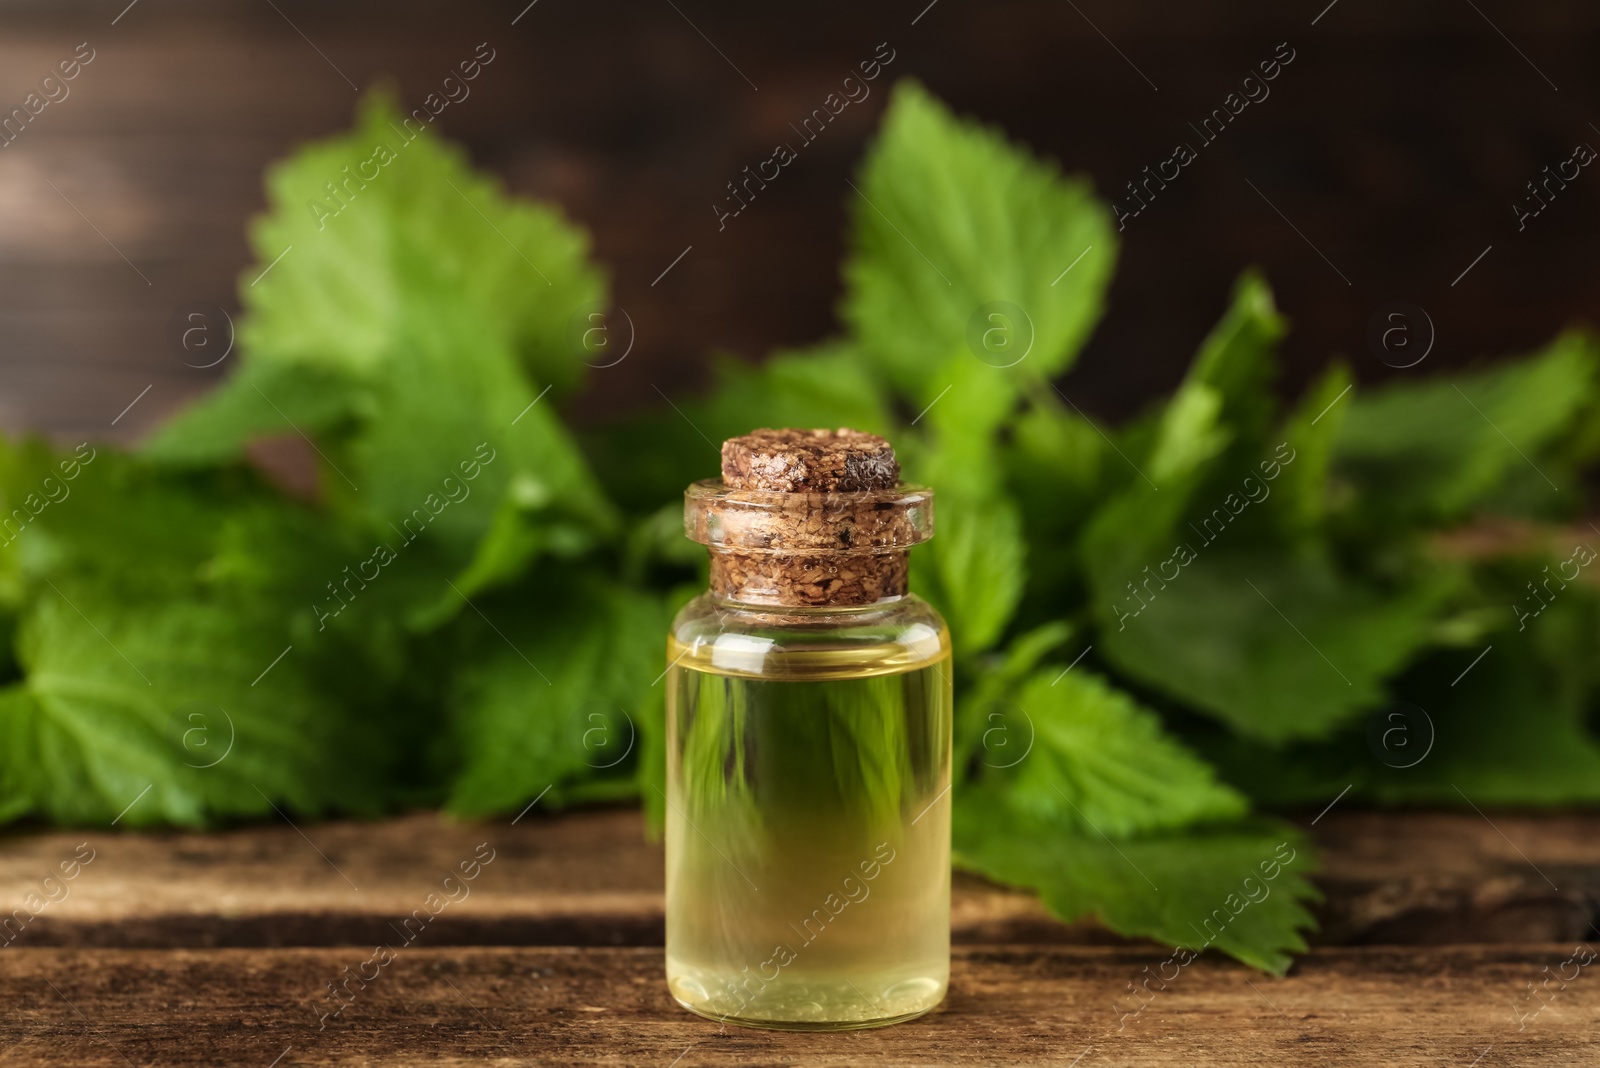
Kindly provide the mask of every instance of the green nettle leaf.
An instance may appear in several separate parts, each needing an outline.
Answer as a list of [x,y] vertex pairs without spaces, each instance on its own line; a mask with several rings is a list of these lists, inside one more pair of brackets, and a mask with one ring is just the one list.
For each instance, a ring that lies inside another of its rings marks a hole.
[[1243,734],[1267,740],[1326,736],[1346,719],[1383,701],[1384,683],[1429,639],[1433,620],[1453,582],[1447,574],[1429,573],[1402,587],[1378,590],[1340,573],[1322,553],[1293,554],[1280,548],[1208,548],[1200,537],[1189,538],[1197,554],[1170,582],[1163,582],[1155,561],[1156,578],[1117,598],[1111,590],[1094,607],[1100,626],[1097,650],[1131,677],[1217,718]]
[[1154,425],[1146,475],[1151,478],[1151,488],[1160,490],[1155,478],[1171,486],[1176,483],[1180,492],[1174,496],[1184,499],[1184,490],[1194,487],[1196,473],[1202,471],[1209,462],[1223,453],[1234,437],[1233,428],[1222,421],[1224,398],[1220,391],[1205,382],[1188,382],[1168,402]]
[[1021,502],[1026,513],[1061,527],[1081,525],[1087,505],[1108,493],[1112,479],[1123,481],[1138,478],[1088,419],[1067,409],[1048,394],[1014,418],[1008,452],[1010,493]]
[[1060,626],[1039,629],[1020,639],[1008,662],[985,676],[961,715],[964,754],[975,763],[974,777],[957,793],[954,830],[956,864],[998,880],[1036,890],[1053,913],[1069,922],[1093,914],[1118,933],[1154,938],[1192,950],[1215,947],[1255,966],[1280,974],[1305,944],[1299,932],[1313,923],[1303,903],[1314,896],[1308,843],[1296,832],[1261,822],[1239,822],[1248,809],[1244,797],[1220,782],[1210,768],[1165,733],[1156,715],[1085,669],[1038,671],[1019,684],[1018,671],[1028,671],[1038,653],[1062,641]]
[[919,433],[908,431],[897,436],[904,469],[914,480],[936,486],[941,495],[977,501],[998,499],[1004,486],[996,476],[1000,465],[998,433],[1011,416],[1017,401],[1014,383],[976,360],[960,360],[947,367],[945,389],[930,400],[917,420]]
[[313,653],[289,651],[254,687],[250,684],[291,642],[281,620],[251,617],[241,603],[172,602],[131,604],[106,601],[97,586],[69,583],[46,589],[24,619],[19,652],[26,679],[0,691],[0,775],[6,794],[28,798],[28,809],[66,823],[107,822],[129,806],[125,822],[196,824],[224,816],[271,816],[271,799],[293,812],[315,814],[336,810],[377,811],[384,794],[369,765],[374,737],[363,737],[340,708],[337,692],[317,672]]
[[1281,806],[1323,804],[1350,786],[1350,798],[1379,804],[1458,807],[1594,804],[1600,801],[1600,740],[1585,725],[1585,693],[1563,693],[1562,665],[1537,654],[1530,638],[1513,630],[1496,638],[1491,648],[1432,654],[1397,686],[1398,696],[1323,744],[1268,747],[1230,736],[1211,739],[1203,747],[1228,778],[1264,803]]
[[386,96],[368,99],[351,133],[307,145],[267,174],[271,213],[254,224],[250,240],[262,266],[278,261],[263,278],[259,268],[247,272],[252,284],[240,285],[248,315],[238,334],[249,356],[338,367],[360,375],[383,374],[411,342],[418,324],[415,310],[452,306],[482,323],[527,366],[535,380],[565,388],[576,384],[588,356],[568,337],[573,324],[590,325],[583,313],[605,298],[602,274],[588,261],[588,240],[551,208],[507,198],[495,180],[471,170],[463,151],[429,133],[416,134]]
[[[716,477],[720,468],[720,442],[760,427],[852,428],[896,438],[885,389],[873,366],[853,342],[834,339],[803,350],[781,350],[756,367],[728,357],[713,361],[714,380],[706,396],[672,393],[662,410],[587,428],[584,434],[586,449],[612,497],[634,513],[651,513],[670,504],[681,518],[682,489],[691,481]],[[682,540],[680,520],[677,537]]]
[[1290,954],[1307,949],[1301,931],[1315,926],[1306,904],[1320,896],[1307,877],[1315,869],[1308,841],[1296,830],[1262,820],[1112,841],[1095,834],[1080,832],[1071,821],[1018,816],[989,795],[958,802],[954,812],[954,849],[957,864],[999,881],[1036,890],[1052,913],[1068,922],[1093,915],[1114,931],[1127,936],[1147,937],[1194,952],[1216,947],[1250,965],[1282,975],[1291,963]]
[[865,351],[881,364],[901,389],[926,404],[948,383],[943,370],[955,360],[973,360],[979,350],[994,370],[1016,361],[1012,373],[1040,379],[1066,370],[1099,315],[1115,258],[1116,241],[1107,210],[1081,181],[1063,179],[1053,165],[1035,158],[991,128],[958,119],[915,82],[897,84],[882,129],[862,167],[852,202],[854,242],[845,270],[847,290],[842,313]]
[[1275,406],[1270,389],[1275,370],[1274,349],[1287,330],[1287,323],[1278,312],[1266,282],[1253,272],[1246,272],[1236,283],[1230,307],[1223,319],[1207,337],[1173,400],[1181,403],[1187,391],[1203,389],[1214,393],[1220,400],[1219,412],[1233,439],[1253,448],[1265,433],[1271,421]]
[[1062,614],[1062,606],[1079,603],[1083,596],[1082,560],[1076,550],[1085,524],[1098,504],[1139,476],[1086,417],[1070,410],[1050,393],[1034,399],[1012,423],[1010,439],[999,453],[1006,476],[1006,489],[1021,511],[1026,544],[1033,549],[1028,558],[1028,578],[1020,618],[1036,625]]
[[75,451],[76,473],[64,475],[61,461],[35,446],[5,447],[3,498],[8,505],[40,486],[57,498],[12,538],[2,555],[16,578],[20,619],[15,635],[15,672],[0,695],[0,806],[15,816],[31,810],[62,822],[106,822],[139,797],[127,822],[193,824],[225,817],[271,815],[271,802],[301,813],[379,810],[399,742],[357,711],[384,705],[390,728],[406,725],[383,681],[388,639],[381,618],[362,632],[317,627],[310,605],[359,546],[306,511],[284,503],[240,471],[181,473],[154,471],[104,448]]
[[[145,448],[148,458],[177,466],[198,467],[233,460],[250,441],[295,434],[288,421],[291,417],[299,431],[319,434],[353,422],[358,414],[373,407],[366,379],[338,366],[266,360],[242,359],[234,373],[210,396],[158,430]],[[325,468],[326,477],[337,479],[337,475]]]
[[[1139,476],[1097,510],[1083,532],[1082,549],[1094,595],[1099,602],[1123,598],[1129,585],[1146,579],[1143,569],[1167,558],[1183,535],[1182,522],[1190,508],[1207,506],[1198,498],[1209,481],[1253,475],[1260,460],[1271,458],[1265,444],[1265,426],[1270,417],[1268,383],[1274,347],[1285,329],[1264,283],[1248,273],[1238,282],[1229,311],[1207,337],[1179,389],[1151,422],[1130,435],[1125,453],[1136,458]],[[1237,485],[1225,485],[1217,492],[1218,502]]]
[[[441,348],[466,361],[482,343],[515,356],[541,385],[572,386],[582,373],[586,351],[571,338],[573,316],[604,300],[604,282],[587,260],[586,239],[550,209],[509,199],[491,180],[472,171],[460,150],[426,133],[409,140],[391,101],[379,96],[368,100],[352,133],[306,146],[268,173],[270,213],[256,222],[250,238],[261,263],[240,284],[247,315],[238,328],[242,362],[254,377],[240,383],[239,413],[256,413],[255,389],[295,388],[284,367],[304,368],[306,374],[373,384],[405,364],[416,347]],[[193,441],[204,408],[180,417],[149,445],[161,456],[217,455],[225,444],[234,452],[264,428],[246,424],[232,443]],[[304,412],[304,431],[361,405],[352,400],[344,412]],[[288,397],[299,415],[316,398]],[[287,426],[258,417],[266,429],[285,433]],[[481,329],[464,337],[458,332],[467,322]]]
[[1292,536],[1316,537],[1329,507],[1329,476],[1335,445],[1347,406],[1352,403],[1353,385],[1348,368],[1340,363],[1328,369],[1306,392],[1299,405],[1286,421],[1281,437],[1295,451],[1293,464],[1283,467],[1269,491],[1278,498],[1270,513],[1277,527]]
[[1007,716],[1007,701],[1014,690],[1051,652],[1073,637],[1072,627],[1063,621],[1052,621],[1022,633],[997,654],[967,660],[963,674],[964,687],[955,706],[953,774],[957,787],[966,782],[978,768],[974,755],[980,747],[989,752],[988,762],[993,766],[1014,764],[1020,754],[1030,751],[1034,735],[1031,726],[1012,729],[1024,722],[1021,716]]
[[603,280],[587,262],[585,238],[547,208],[513,201],[469,168],[461,152],[429,135],[408,133],[390,103],[379,97],[365,106],[355,132],[306,147],[268,176],[272,212],[256,224],[251,239],[263,265],[241,290],[247,313],[239,328],[240,368],[216,393],[160,431],[145,449],[148,457],[187,465],[229,458],[264,433],[315,435],[326,489],[340,511],[384,538],[427,539],[439,566],[407,614],[417,626],[437,625],[460,605],[443,580],[456,576],[465,593],[505,580],[542,551],[576,551],[614,532],[616,517],[544,393],[576,383],[588,355],[580,327],[602,311]]
[[[1486,650],[1463,650],[1413,673],[1400,692],[1409,704],[1395,708],[1404,715],[1380,717],[1381,726],[1399,728],[1387,737],[1378,732],[1374,757],[1359,789],[1380,803],[1509,805],[1594,803],[1600,800],[1600,738],[1585,724],[1593,704],[1594,680],[1600,644],[1600,598],[1593,589],[1572,585],[1523,629],[1508,625]],[[1416,722],[1415,708],[1423,709],[1428,721]]]
[[1337,469],[1360,489],[1363,511],[1388,523],[1440,522],[1462,517],[1511,483],[1534,485],[1542,502],[1561,500],[1551,485],[1572,485],[1571,472],[1543,455],[1578,427],[1574,421],[1593,404],[1599,359],[1594,338],[1584,332],[1565,333],[1540,354],[1487,371],[1421,382],[1401,381],[1360,396],[1346,414],[1337,444]]
[[1129,676],[1250,736],[1271,740],[1325,736],[1347,718],[1382,701],[1384,680],[1401,668],[1430,636],[1433,618],[1449,588],[1449,576],[1430,569],[1380,587],[1339,570],[1332,552],[1307,535],[1306,522],[1324,507],[1329,438],[1338,426],[1338,408],[1323,413],[1343,392],[1342,373],[1323,379],[1280,433],[1271,435],[1270,354],[1284,327],[1262,282],[1246,275],[1236,290],[1233,308],[1205,342],[1182,386],[1145,434],[1144,469],[1157,486],[1134,483],[1098,511],[1081,538],[1101,656]]
[[[873,433],[890,434],[894,425],[880,384],[867,357],[855,344],[834,340],[807,350],[779,351],[755,369],[730,360],[717,365],[717,378],[710,396],[691,405],[695,420],[715,442],[760,427],[848,427]],[[693,431],[686,427],[682,431],[693,437]]]
[[460,622],[461,658],[448,702],[464,761],[450,792],[449,809],[462,815],[509,811],[551,789],[548,802],[557,805],[593,795],[596,781],[611,781],[617,793],[634,793],[639,737],[650,737],[651,689],[659,689],[668,616],[660,599],[588,576],[569,579],[545,575],[539,587],[481,602],[484,618]]
[[996,803],[1033,818],[1076,827],[1077,833],[1118,837],[1178,829],[1198,823],[1228,821],[1243,817],[1249,808],[1243,796],[1219,782],[1211,768],[1166,734],[1157,716],[1102,679],[1081,668],[1067,671],[1047,670],[1034,675],[1008,699],[991,701],[983,710],[989,722],[982,744],[977,785],[967,787],[963,795],[993,793]]
[[[513,574],[540,550],[556,547],[578,552],[614,531],[615,516],[553,410],[544,407],[509,360],[461,360],[446,350],[442,336],[435,348],[417,350],[393,371],[382,388],[384,414],[349,442],[348,452],[364,485],[347,499],[375,529],[391,531],[408,542],[427,539],[463,572],[457,584],[469,596],[485,581]],[[459,606],[459,597],[440,578],[435,604]],[[453,391],[441,397],[432,384],[447,376],[453,381]],[[463,323],[455,332],[458,337],[472,337],[472,329]],[[509,547],[519,556],[510,565],[502,560]],[[505,530],[508,525],[523,528],[515,535]]]
[[1025,550],[1019,514],[1009,500],[990,503],[942,499],[936,499],[937,533],[932,542],[912,552],[913,587],[940,609],[950,627],[957,655],[968,656],[982,652],[998,641],[1021,599],[1025,572]]

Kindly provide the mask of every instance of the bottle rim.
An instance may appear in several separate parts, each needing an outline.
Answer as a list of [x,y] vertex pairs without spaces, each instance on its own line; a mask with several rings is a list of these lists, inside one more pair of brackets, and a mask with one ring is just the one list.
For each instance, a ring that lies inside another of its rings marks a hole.
[[873,554],[904,551],[933,537],[933,490],[915,483],[899,483],[895,487],[827,492],[788,492],[729,488],[721,479],[703,479],[685,489],[684,529],[688,538],[713,550],[733,550],[743,553],[802,553],[808,556]]

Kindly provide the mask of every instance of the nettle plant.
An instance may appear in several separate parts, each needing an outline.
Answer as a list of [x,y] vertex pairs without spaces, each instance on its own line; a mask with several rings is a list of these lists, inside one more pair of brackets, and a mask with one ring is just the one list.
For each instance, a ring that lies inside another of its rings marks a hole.
[[[1600,747],[1594,733],[1600,610],[1591,571],[1577,573],[1533,615],[1526,597],[1581,546],[1596,544],[1583,477],[1600,451],[1595,340],[1574,331],[1534,355],[1472,372],[1360,390],[1337,362],[1291,403],[1271,388],[1284,323],[1263,280],[1247,273],[1177,389],[1121,428],[1097,426],[1055,389],[1102,313],[1118,246],[1109,208],[1086,185],[902,81],[857,175],[837,337],[751,365],[719,362],[710,391],[669,410],[574,430],[558,414],[595,360],[571,325],[606,305],[607,282],[582,233],[551,208],[511,198],[431,131],[418,135],[333,219],[306,211],[330,180],[368,159],[400,118],[386,100],[369,101],[351,134],[308,145],[267,174],[270,211],[250,228],[259,263],[244,275],[238,363],[221,387],[130,454],[102,448],[63,500],[43,510],[28,501],[62,458],[37,440],[0,447],[3,514],[27,517],[0,553],[0,817],[86,824],[207,825],[274,815],[375,814],[425,803],[467,816],[630,798],[661,806],[663,632],[673,610],[704,585],[704,554],[681,534],[681,487],[715,470],[712,442],[762,426],[854,426],[895,440],[909,479],[937,487],[939,535],[915,555],[913,585],[950,620],[956,647],[955,863],[1039,894],[1051,911],[1194,952],[1210,945],[1260,968],[1282,972],[1311,922],[1313,850],[1303,834],[1255,807],[1348,804],[1564,804],[1600,800]],[[321,486],[311,502],[282,493],[245,460],[251,442],[298,431],[313,445]],[[329,611],[330,578],[384,553],[395,556]],[[228,734],[196,759],[195,710]],[[428,505],[481,452],[470,493]]]

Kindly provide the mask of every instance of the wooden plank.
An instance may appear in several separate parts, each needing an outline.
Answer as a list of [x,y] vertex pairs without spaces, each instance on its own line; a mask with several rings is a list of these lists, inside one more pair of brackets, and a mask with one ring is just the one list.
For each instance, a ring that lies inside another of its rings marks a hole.
[[[895,1028],[843,1034],[783,1034],[720,1026],[677,1009],[666,993],[659,948],[406,948],[319,1031],[323,985],[367,959],[365,949],[213,950],[163,951],[28,949],[7,952],[0,974],[0,1046],[7,1065],[253,1065],[538,1063],[678,1066],[739,1065],[975,1064],[1192,1066],[1465,1065],[1594,1065],[1600,986],[1595,966],[1568,965],[1570,944],[1521,947],[1321,949],[1312,953],[1284,980],[1271,980],[1238,966],[1203,958],[1179,972],[1163,991],[1155,981],[1139,1014],[1128,986],[1161,968],[1165,952],[1097,947],[963,947],[955,955],[950,996],[935,1014]],[[1529,999],[1526,986],[1560,970],[1572,978],[1564,987],[1552,980],[1547,1005]]]
[[[663,939],[662,851],[646,839],[640,813],[622,808],[548,816],[536,811],[516,823],[457,823],[433,814],[415,814],[379,823],[339,821],[296,828],[280,823],[209,833],[119,833],[96,830],[20,834],[0,840],[0,910],[12,911],[85,841],[96,857],[14,937],[25,946],[307,946],[372,943],[386,936],[392,922],[411,913],[451,870],[485,843],[495,856],[464,900],[441,915],[428,932],[430,945],[655,945]],[[1324,850],[1321,941],[1343,943],[1427,943],[1557,941],[1586,937],[1600,900],[1600,815],[1494,816],[1494,825],[1476,814],[1424,813],[1405,815],[1335,811],[1311,828]],[[1118,940],[1091,923],[1065,926],[1051,919],[1033,897],[958,874],[951,908],[954,938],[967,943],[1106,943]]]
[[22,934],[29,944],[149,946],[200,945],[248,946],[362,944],[390,935],[389,923],[410,914],[461,862],[472,860],[484,842],[494,856],[466,897],[434,921],[433,944],[519,944],[660,943],[662,924],[662,853],[646,840],[639,812],[619,809],[581,812],[553,819],[530,815],[515,826],[456,823],[434,814],[417,814],[381,823],[337,822],[295,828],[282,823],[215,833],[49,833],[6,841],[0,871],[0,904],[9,908],[84,841],[98,854],[67,887],[68,897],[47,907]]
[[1329,898],[1318,911],[1323,924],[1318,940],[1330,943],[1394,943],[1433,944],[1568,940],[1592,937],[1600,917],[1600,815],[1575,813],[1542,815],[1490,813],[1490,818],[1474,813],[1412,813],[1351,812],[1329,816],[1312,829],[1325,852],[1325,866],[1319,880]]

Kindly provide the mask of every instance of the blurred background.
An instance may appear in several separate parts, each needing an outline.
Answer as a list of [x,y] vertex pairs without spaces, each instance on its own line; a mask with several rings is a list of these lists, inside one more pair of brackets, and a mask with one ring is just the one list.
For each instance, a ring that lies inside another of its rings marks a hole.
[[[590,233],[638,336],[629,360],[594,373],[574,415],[583,422],[664,404],[660,394],[701,384],[713,350],[752,360],[832,331],[849,183],[895,78],[915,75],[959,112],[983,118],[1130,206],[1126,184],[1160,161],[1276,50],[1294,58],[1195,161],[1127,223],[1109,311],[1065,385],[1084,410],[1118,419],[1174,385],[1241,268],[1261,265],[1293,323],[1283,389],[1293,392],[1333,355],[1345,354],[1365,381],[1393,374],[1369,349],[1368,320],[1396,299],[1422,307],[1438,334],[1425,370],[1533,348],[1574,320],[1598,318],[1593,231],[1600,208],[1600,176],[1582,172],[1521,223],[1513,206],[1582,143],[1598,146],[1600,9],[1570,0],[1514,5],[1498,0],[1247,2],[1205,6],[1072,0],[1044,3],[905,0],[868,6],[824,0],[786,8],[698,0],[622,4],[568,0],[460,0],[449,5],[288,0],[7,2],[0,12],[0,116],[8,115],[82,44],[95,58],[0,154],[0,425],[131,442],[230,369],[189,367],[167,337],[179,309],[204,301],[238,309],[238,288],[254,276],[243,227],[264,206],[261,171],[301,141],[347,129],[359,93],[387,81],[410,110],[482,42],[497,58],[436,123],[518,194],[555,201]],[[741,216],[717,227],[728,184],[768,155],[880,43],[894,56],[867,100],[849,107]]]

